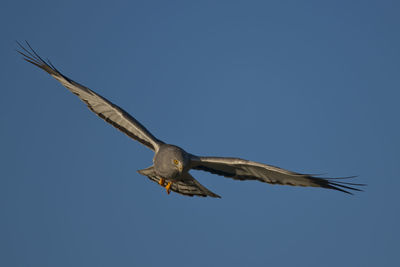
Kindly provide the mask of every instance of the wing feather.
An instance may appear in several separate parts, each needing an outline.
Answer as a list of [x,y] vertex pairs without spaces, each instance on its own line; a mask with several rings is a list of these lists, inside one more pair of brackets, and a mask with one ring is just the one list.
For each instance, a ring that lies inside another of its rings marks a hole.
[[70,91],[79,97],[88,107],[92,111],[101,118],[112,125],[116,128],[135,140],[136,140],[157,152],[160,146],[163,142],[154,137],[143,125],[121,108],[106,99],[88,88],[70,79],[57,70],[50,61],[44,61],[31,47],[27,41],[26,43],[29,48],[26,48],[17,42],[22,51],[17,51],[22,55],[24,60],[44,70],[57,80]]
[[[336,180],[339,178],[324,178],[311,175],[298,173],[290,171],[270,165],[259,163],[238,158],[216,157],[203,157],[193,156],[191,163],[191,168],[193,169],[206,171],[215,174],[220,175],[238,180],[257,180],[265,183],[287,185],[297,186],[320,187],[341,191],[349,194],[353,194],[346,190],[363,191],[360,189],[351,186],[364,186],[364,184],[349,183]],[[352,177],[343,177],[346,178],[354,178]]]

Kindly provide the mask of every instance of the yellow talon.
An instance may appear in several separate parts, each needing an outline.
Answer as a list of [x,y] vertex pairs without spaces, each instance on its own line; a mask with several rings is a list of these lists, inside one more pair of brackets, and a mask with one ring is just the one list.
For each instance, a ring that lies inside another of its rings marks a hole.
[[165,188],[167,192],[167,194],[170,194],[171,186],[172,182],[168,182],[167,185],[164,186],[165,182],[165,179],[163,178],[159,178],[161,179],[157,182],[162,186],[165,187]]
[[169,183],[165,186],[167,193],[168,194],[170,194],[170,189],[172,182],[167,182]]

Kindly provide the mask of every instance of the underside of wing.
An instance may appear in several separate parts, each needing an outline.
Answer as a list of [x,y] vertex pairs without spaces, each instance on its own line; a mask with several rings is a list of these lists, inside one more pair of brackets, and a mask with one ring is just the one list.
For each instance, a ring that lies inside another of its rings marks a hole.
[[142,125],[134,118],[121,108],[106,99],[88,88],[70,79],[57,70],[51,63],[50,61],[44,61],[31,47],[27,42],[27,48],[18,43],[22,51],[17,51],[23,56],[25,60],[42,69],[48,73],[57,80],[70,91],[79,97],[82,101],[86,103],[89,109],[104,120],[130,137],[145,145],[154,151],[158,151],[159,145],[163,143],[163,142],[157,139]]
[[[206,188],[202,185],[188,173],[187,173],[183,180],[179,181],[174,181],[171,185],[171,190],[177,193],[188,196],[196,196],[207,197],[207,196],[216,198],[220,198],[220,196],[212,192]],[[146,176],[151,180],[159,184],[161,177],[156,175],[153,171],[153,167],[148,168],[143,170],[138,170],[139,173]],[[168,178],[164,181],[169,182]]]
[[355,178],[354,177],[334,178],[324,178],[311,175],[298,173],[279,168],[274,166],[236,158],[214,157],[201,157],[193,156],[191,169],[194,169],[206,171],[215,174],[220,175],[238,180],[256,180],[267,183],[274,184],[313,187],[319,187],[337,190],[347,193],[352,194],[350,191],[362,191],[356,186],[363,186],[363,184],[359,184],[344,182],[341,179]]

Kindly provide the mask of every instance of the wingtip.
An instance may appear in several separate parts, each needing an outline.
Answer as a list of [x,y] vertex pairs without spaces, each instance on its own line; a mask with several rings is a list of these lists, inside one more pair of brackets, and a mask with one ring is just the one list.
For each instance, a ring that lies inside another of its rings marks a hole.
[[[343,192],[352,195],[355,193],[350,191],[364,192],[362,189],[354,187],[355,186],[367,186],[364,184],[360,184],[341,182],[334,182],[327,180],[328,182],[326,188],[328,188]],[[353,186],[348,186],[351,185]]]

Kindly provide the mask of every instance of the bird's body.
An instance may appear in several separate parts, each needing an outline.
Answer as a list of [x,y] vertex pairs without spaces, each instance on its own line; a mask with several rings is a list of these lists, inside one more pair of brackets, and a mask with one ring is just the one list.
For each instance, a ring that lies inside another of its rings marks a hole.
[[164,143],[155,137],[141,124],[124,110],[88,88],[70,79],[59,72],[49,61],[45,62],[28,44],[29,50],[18,43],[22,50],[17,52],[23,55],[25,60],[44,70],[87,104],[88,108],[100,117],[130,137],[138,141],[154,151],[153,165],[138,172],[165,187],[168,193],[171,190],[184,195],[193,196],[201,196],[220,197],[203,186],[188,173],[192,169],[201,170],[238,180],[256,180],[272,184],[319,187],[337,190],[347,193],[351,190],[362,191],[354,186],[361,186],[362,184],[347,183],[337,179],[347,179],[345,178],[323,178],[310,175],[297,173],[269,165],[237,158],[221,157],[204,157],[191,154],[177,146]]

